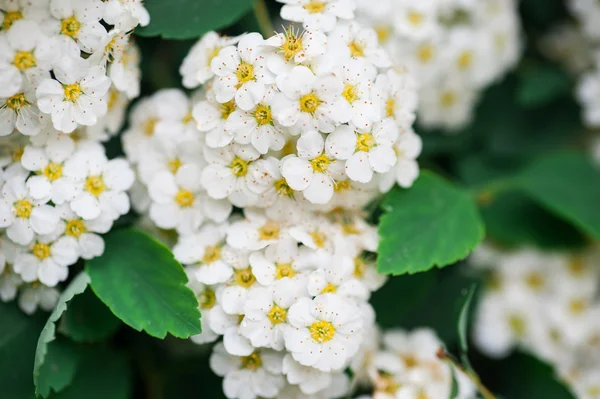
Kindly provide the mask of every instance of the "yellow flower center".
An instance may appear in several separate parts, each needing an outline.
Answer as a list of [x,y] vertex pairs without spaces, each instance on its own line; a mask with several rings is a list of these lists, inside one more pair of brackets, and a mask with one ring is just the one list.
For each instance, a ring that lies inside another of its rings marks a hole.
[[334,285],[330,283],[328,283],[323,289],[321,292],[321,294],[334,293],[337,291],[337,287]]
[[280,48],[283,54],[286,61],[289,61],[293,58],[300,52],[303,50],[303,41],[302,37],[298,35],[291,29],[290,29],[285,32],[285,41]]
[[210,309],[216,304],[216,295],[214,291],[210,288],[206,287],[199,295],[198,298],[199,306],[203,309],[205,310]]
[[388,42],[391,36],[393,29],[392,27],[388,25],[376,24],[374,28],[377,34],[379,42],[382,44],[384,44]]
[[250,287],[255,283],[256,279],[252,272],[250,268],[244,269],[238,269],[235,271],[234,278],[235,283],[240,286],[246,288]]
[[524,337],[524,336],[526,332],[526,326],[525,322],[521,316],[514,314],[509,316],[509,325],[510,329],[515,336],[520,338]]
[[207,246],[204,253],[202,260],[203,263],[208,264],[212,263],[220,259],[221,259],[221,248],[218,246]]
[[272,324],[279,324],[286,321],[287,311],[284,309],[274,304],[267,314],[268,317]]
[[388,374],[384,374],[377,377],[376,382],[376,392],[383,393],[391,395],[395,395],[395,394],[399,389],[401,385],[396,381],[395,381],[393,376]]
[[49,257],[51,253],[51,251],[49,245],[47,244],[37,242],[33,247],[32,251],[33,255],[39,259],[39,260],[43,260]]
[[310,233],[310,235],[313,240],[313,241],[318,248],[323,248],[325,244],[326,240],[326,238],[325,234],[318,231],[314,231]]
[[570,301],[569,306],[569,310],[572,314],[576,315],[580,315],[582,313],[587,309],[587,303],[585,300],[581,299],[575,299]]
[[410,24],[415,25],[419,25],[424,22],[424,18],[423,14],[413,10],[412,10],[408,12],[407,18]]
[[69,37],[74,38],[78,33],[81,27],[81,23],[77,20],[74,15],[61,21],[61,29],[60,33]]
[[144,135],[149,136],[153,136],[154,132],[155,132],[155,128],[158,121],[156,118],[149,118],[144,122],[143,127],[143,131]]
[[328,169],[330,162],[329,158],[324,154],[323,154],[319,156],[310,161],[311,164],[314,171],[320,173],[324,173]]
[[19,93],[9,98],[6,101],[6,106],[16,112],[18,112],[21,108],[27,104],[27,102],[23,93]]
[[279,238],[280,233],[280,229],[278,224],[274,222],[269,221],[259,228],[258,232],[260,240],[271,240]]
[[462,52],[458,58],[457,62],[458,64],[458,68],[463,71],[467,69],[472,65],[474,56],[473,52],[469,50]]
[[370,133],[361,133],[363,134],[358,134],[356,141],[356,151],[358,151],[369,152],[371,148],[372,148],[376,145],[375,140],[372,134]]
[[86,179],[85,188],[88,192],[97,197],[103,192],[104,192],[105,188],[106,188],[103,180],[101,176],[91,176]]
[[417,51],[417,56],[419,60],[423,63],[428,63],[433,59],[434,53],[434,47],[430,44],[423,44],[421,45],[420,45]]
[[180,189],[177,193],[175,197],[175,202],[181,207],[185,208],[190,207],[194,204],[195,198],[194,194],[191,191],[183,189]]
[[243,62],[241,62],[238,67],[236,71],[236,75],[238,79],[238,88],[245,83],[250,81],[255,80],[254,67],[250,64]]
[[357,57],[355,58],[363,57],[364,55],[364,49],[363,45],[355,41],[352,41],[349,45],[350,52],[352,57]]
[[81,236],[86,230],[85,223],[81,220],[72,220],[68,222],[67,223],[65,229],[65,233],[70,236],[77,238]]
[[173,174],[176,174],[179,169],[183,164],[181,160],[178,158],[176,158],[169,161],[168,160],[167,166],[168,170]]
[[207,66],[209,66],[210,68],[213,59],[218,55],[221,49],[220,47],[213,47],[215,48],[207,49],[206,55],[207,57]]
[[10,12],[6,12],[4,15],[4,19],[2,27],[4,30],[8,30],[12,25],[12,24],[18,20],[19,20],[23,19],[23,14],[19,11],[14,11]]
[[118,98],[119,94],[118,91],[114,90],[110,90],[109,95],[107,102],[107,106],[108,110],[110,110],[114,109],[114,108],[117,103]]
[[256,352],[255,352],[251,354],[252,355],[242,357],[241,362],[242,368],[252,371],[254,371],[258,369],[262,366],[262,361],[260,355]]
[[241,177],[245,176],[248,172],[249,167],[248,162],[238,157],[235,157],[231,164],[232,172],[235,176],[240,177]]
[[277,280],[281,279],[285,277],[291,278],[295,276],[296,272],[295,271],[292,267],[291,264],[276,264],[276,267],[275,276]]
[[310,334],[314,341],[321,343],[327,342],[333,339],[335,332],[335,328],[331,322],[320,320],[322,321],[317,321],[312,324],[309,328]]
[[325,10],[326,5],[325,2],[317,0],[311,0],[311,1],[303,6],[303,8],[309,12],[310,14],[314,14],[321,13]]
[[15,213],[16,217],[21,218],[25,218],[25,219],[29,218],[33,209],[33,204],[29,201],[25,199],[15,201],[14,205]]
[[15,55],[13,62],[17,69],[23,71],[32,67],[36,66],[36,59],[32,51],[18,51]]
[[544,287],[545,279],[543,275],[541,273],[537,272],[530,272],[525,278],[526,283],[533,291],[538,291]]
[[592,397],[596,396],[600,396],[600,385],[593,385],[589,387],[588,387],[586,392],[588,393],[586,394]]
[[12,154],[12,160],[15,162],[20,162],[24,153],[24,147],[19,147],[15,149]]
[[353,275],[358,279],[360,279],[364,277],[366,270],[367,266],[365,261],[361,258],[360,257],[356,257],[355,259],[354,257],[354,270]]
[[284,178],[281,179],[275,182],[275,189],[278,195],[281,196],[288,196],[288,197],[293,195],[293,189],[288,185],[286,180]]
[[62,166],[60,163],[49,163],[47,166],[42,169],[42,173],[48,180],[53,181],[54,181],[62,177],[63,173]]
[[221,118],[225,120],[229,118],[229,116],[235,111],[236,105],[235,107],[235,103],[233,100],[222,104],[220,104],[221,114]]
[[342,192],[348,190],[352,188],[351,183],[347,180],[343,180],[345,181],[340,181],[335,183],[334,190],[336,192]]
[[73,84],[64,86],[64,94],[65,100],[72,102],[76,102],[79,97],[83,94],[79,83],[75,83]]
[[386,103],[386,113],[387,117],[395,117],[395,114],[396,102],[394,98],[389,98]]
[[310,93],[300,98],[300,108],[302,112],[313,114],[316,112],[322,102],[315,93]]
[[581,256],[573,256],[570,260],[568,264],[568,270],[571,274],[575,276],[579,276],[583,275],[586,269],[584,258]]
[[358,100],[358,92],[356,88],[352,85],[347,84],[349,85],[346,85],[342,93],[343,97],[351,104]]
[[271,125],[273,122],[271,107],[267,105],[261,104],[259,104],[256,108],[254,115],[256,121],[259,126],[267,125]]
[[456,103],[457,99],[457,97],[455,93],[451,91],[445,91],[443,92],[442,92],[440,97],[441,105],[446,108],[452,107]]

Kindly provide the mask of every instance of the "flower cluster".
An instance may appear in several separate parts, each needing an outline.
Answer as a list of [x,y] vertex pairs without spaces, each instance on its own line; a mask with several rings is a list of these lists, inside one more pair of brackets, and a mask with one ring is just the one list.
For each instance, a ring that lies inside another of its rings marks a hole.
[[[432,330],[423,327],[410,332],[398,329],[386,331],[382,334],[374,327],[369,334],[369,338],[352,364],[351,369],[355,376],[357,385],[361,386],[362,390],[368,390],[373,395],[362,395],[356,399],[434,398],[444,398],[451,397],[452,373],[451,367],[437,356],[443,344]],[[460,371],[455,371],[459,389],[456,398],[461,399],[473,399],[477,397],[473,383]]]
[[395,59],[407,63],[419,82],[419,121],[424,127],[452,130],[462,127],[471,120],[474,107],[480,92],[492,82],[498,79],[517,62],[520,54],[520,26],[517,11],[517,0],[479,0],[475,1],[453,0],[434,0],[422,1],[400,0],[383,0],[377,1],[357,0],[359,16],[376,28],[380,42],[385,46]]
[[[412,129],[417,93],[410,74],[403,68],[394,68],[385,50],[378,44],[376,31],[357,24],[348,1],[288,3],[281,11],[286,19],[304,23],[304,29],[292,27],[267,39],[254,32],[230,39],[210,31],[195,44],[180,69],[185,87],[198,90],[189,98],[180,89],[164,89],[134,105],[122,142],[128,159],[135,166],[137,178],[131,192],[133,207],[144,215],[143,226],[172,245],[175,258],[186,267],[191,289],[196,293],[202,313],[203,332],[191,339],[198,344],[216,342],[210,364],[215,373],[224,377],[223,388],[228,398],[333,398],[349,394],[350,382],[344,371],[356,355],[375,319],[368,299],[386,280],[375,271],[375,253],[379,239],[375,228],[367,223],[360,208],[397,183],[408,188],[420,173],[416,160],[422,143]],[[161,236],[164,230],[176,232],[174,236]]]
[[105,244],[99,234],[108,232],[117,218],[129,211],[129,199],[126,192],[132,185],[135,177],[127,162],[121,159],[109,160],[101,143],[121,128],[127,103],[139,94],[138,50],[129,40],[130,31],[139,24],[146,25],[149,18],[140,1],[112,0],[34,0],[0,1],[0,136],[4,136],[0,144],[0,298],[5,301],[14,299],[19,291],[19,304],[26,313],[33,313],[38,306],[51,310],[58,296],[57,284],[68,277],[68,268],[80,258],[89,259],[103,254]]
[[546,253],[531,249],[524,249],[511,252],[504,252],[489,246],[481,246],[470,260],[473,265],[487,274],[488,283],[479,305],[475,322],[474,341],[482,351],[493,357],[507,356],[516,346],[550,363],[562,379],[567,382],[578,398],[595,399],[600,393],[600,356],[600,326],[598,322],[600,313],[600,303],[597,299],[599,288],[600,266],[597,249],[578,254],[556,253]]

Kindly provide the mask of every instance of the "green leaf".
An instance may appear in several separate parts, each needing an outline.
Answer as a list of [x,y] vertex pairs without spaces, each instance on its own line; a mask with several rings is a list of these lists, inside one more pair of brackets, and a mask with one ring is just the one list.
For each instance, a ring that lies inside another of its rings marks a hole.
[[68,310],[61,318],[58,328],[60,332],[76,342],[95,342],[103,340],[114,334],[121,324],[120,320],[114,316],[110,310],[97,298],[91,290],[87,289],[81,295],[77,295],[69,304]]
[[9,399],[34,399],[34,386],[31,374],[34,362],[36,344],[40,333],[47,319],[47,314],[39,312],[33,315],[28,315],[18,308],[16,301],[11,303],[4,303],[0,300],[0,377],[1,397]]
[[252,9],[253,4],[252,0],[172,0],[168,1],[162,0],[145,0],[144,5],[150,13],[150,24],[146,27],[136,29],[135,34],[143,36],[162,36],[163,38],[184,39],[197,38],[209,31],[222,29],[232,24]]
[[171,252],[164,246],[146,234],[136,230],[129,229],[113,231],[105,237],[106,249],[103,255],[86,263],[86,269],[91,279],[91,286],[96,295],[106,304],[117,317],[137,331],[144,331],[153,337],[164,338],[167,333],[179,338],[185,338],[201,332],[200,323],[200,314],[196,297],[186,285],[188,281],[182,266],[175,260]]
[[557,67],[550,65],[537,65],[526,68],[521,77],[521,83],[518,88],[517,93],[518,103],[524,107],[539,107],[547,104],[566,94],[571,90],[572,84],[569,75],[564,71]]
[[533,164],[518,177],[520,187],[534,199],[548,209],[568,220],[596,239],[600,239],[600,214],[599,210],[600,198],[600,169],[589,159],[584,154],[570,153],[563,153],[544,157]]
[[83,398],[88,399],[126,399],[131,398],[131,371],[127,359],[121,354],[115,352],[109,348],[99,347],[81,349],[81,359],[74,378],[72,384],[57,394],[51,395],[51,399],[79,399]]
[[460,309],[457,325],[457,334],[461,359],[463,366],[468,371],[472,371],[473,369],[468,358],[468,331],[470,310],[472,305],[473,297],[476,291],[476,286],[474,283],[465,295],[464,300]]
[[451,373],[452,380],[451,381],[451,391],[449,397],[449,399],[454,399],[458,398],[460,392],[459,385],[456,375],[456,372],[454,367],[449,365]]
[[82,272],[73,280],[61,295],[56,306],[45,325],[40,335],[37,346],[33,371],[34,382],[36,389],[36,395],[46,397],[50,394],[51,390],[58,392],[67,386],[72,380],[74,376],[78,359],[78,354],[71,346],[61,339],[57,341],[55,333],[56,329],[55,324],[67,309],[67,304],[74,296],[82,293],[88,285],[90,280],[88,275]]
[[396,188],[389,193],[384,202],[383,208],[386,212],[382,217],[379,227],[380,241],[378,252],[378,269],[380,273],[399,275],[406,273],[410,274],[426,271],[434,267],[443,267],[463,259],[480,243],[484,236],[484,226],[474,201],[469,192],[453,185],[442,178],[430,172],[423,172],[412,188],[407,190]]

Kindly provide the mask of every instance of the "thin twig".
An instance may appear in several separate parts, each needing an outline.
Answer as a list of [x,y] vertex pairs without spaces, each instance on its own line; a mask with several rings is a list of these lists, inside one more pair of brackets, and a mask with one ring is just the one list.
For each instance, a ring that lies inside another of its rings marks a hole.
[[474,384],[484,399],[497,399],[494,395],[481,381],[478,375],[473,371],[469,371],[465,369],[461,363],[457,360],[442,347],[440,347],[436,354],[438,358],[448,363],[449,365],[454,367],[459,370],[469,378]]
[[275,31],[274,30],[270,17],[267,5],[266,6],[265,0],[254,0],[254,13],[260,28],[261,32],[265,38],[272,36]]

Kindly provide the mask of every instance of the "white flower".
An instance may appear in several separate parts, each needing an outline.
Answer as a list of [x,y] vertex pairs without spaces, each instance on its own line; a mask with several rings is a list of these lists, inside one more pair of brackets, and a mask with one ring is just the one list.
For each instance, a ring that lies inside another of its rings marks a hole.
[[[386,173],[396,164],[397,158],[393,146],[398,136],[398,127],[393,119],[387,118],[382,121],[366,128],[355,128],[344,126],[340,127],[328,137],[329,152],[339,159],[347,159],[345,166],[346,173],[350,179],[363,183],[371,181],[374,173]],[[353,142],[354,148],[350,147]]]
[[303,23],[305,29],[310,30],[319,30],[325,32],[331,32],[335,27],[338,19],[351,19],[354,17],[355,3],[351,0],[277,0],[285,4],[281,10],[281,18],[288,21]]
[[211,148],[217,148],[224,147],[231,143],[234,138],[234,134],[227,130],[227,121],[236,109],[234,100],[224,103],[218,103],[214,98],[214,93],[210,87],[206,94],[206,101],[201,101],[196,103],[193,108],[192,114],[197,124],[197,129],[202,132],[206,132],[206,145]]
[[50,10],[53,16],[59,20],[55,29],[56,33],[70,38],[75,41],[83,52],[91,53],[96,50],[102,39],[108,33],[100,21],[104,15],[105,9],[105,3],[100,0],[50,0]]
[[48,234],[54,231],[59,220],[59,216],[53,207],[46,205],[47,199],[44,201],[37,200],[29,196],[24,179],[19,177],[15,177],[7,181],[2,189],[2,198],[0,201],[0,228],[7,228],[6,232],[9,238],[16,243],[23,245],[27,245],[32,242],[35,234]]
[[336,126],[349,121],[352,117],[352,110],[343,95],[344,85],[340,79],[332,75],[320,77],[315,76],[309,68],[304,66],[297,66],[278,83],[281,92],[273,102],[274,115],[281,125],[293,128],[292,130],[295,134],[312,130],[316,130],[326,133],[332,132]]
[[243,399],[254,399],[259,397],[268,398],[276,398],[280,390],[284,384],[284,378],[281,373],[282,363],[282,355],[274,351],[266,349],[258,350],[247,356],[237,357],[228,354],[222,344],[217,344],[214,348],[210,360],[211,369],[218,375],[224,377],[223,388],[225,395],[230,399],[238,398]]
[[17,255],[14,265],[14,271],[20,275],[25,282],[33,282],[38,280],[43,284],[50,287],[56,286],[60,281],[64,281],[68,275],[68,267],[76,262],[78,258],[78,247],[77,242],[73,237],[65,235],[57,239],[55,234],[44,236],[40,236],[30,244],[27,252]]
[[254,252],[250,255],[249,260],[253,274],[259,283],[265,286],[270,286],[275,282],[285,278],[294,279],[298,279],[304,272],[313,270],[315,268],[311,265],[309,256],[306,251],[299,249],[296,241],[290,238],[286,237],[281,239],[276,243],[268,246],[264,251],[260,251]]
[[141,73],[140,68],[140,49],[134,44],[130,44],[125,47],[122,56],[111,63],[108,75],[112,81],[115,88],[120,91],[126,93],[127,97],[131,99],[138,97],[140,92]]
[[411,130],[401,133],[393,148],[398,158],[396,165],[391,171],[384,175],[380,181],[380,191],[385,192],[390,190],[395,181],[401,187],[410,188],[419,175],[419,166],[416,159],[420,155],[422,147],[422,141],[420,137]]
[[17,93],[9,97],[0,98],[0,136],[6,136],[12,133],[16,129],[22,134],[31,136],[37,134],[40,130],[41,126],[40,112],[36,105],[35,91],[33,87],[25,83]]
[[71,210],[68,204],[64,204],[56,208],[60,215],[62,227],[58,230],[62,230],[64,235],[74,238],[77,244],[77,252],[79,257],[88,260],[99,256],[104,253],[105,245],[103,239],[99,234],[107,233],[111,228],[113,224],[112,219],[99,217],[91,221],[87,221],[80,218]]
[[267,288],[260,287],[254,288],[248,294],[244,308],[244,318],[240,326],[240,331],[244,336],[248,338],[254,347],[266,347],[281,351],[284,347],[284,342],[283,333],[287,325],[287,313],[291,305],[296,302],[299,298],[308,296],[302,280],[284,279]]
[[55,288],[33,283],[35,284],[26,285],[21,291],[18,302],[21,309],[27,314],[31,315],[36,311],[38,307],[48,312],[54,308],[59,298],[59,291]]
[[307,395],[313,395],[329,387],[332,381],[332,374],[321,371],[312,367],[304,366],[295,361],[290,354],[286,354],[283,360],[283,366],[282,370],[287,380],[290,384],[297,385],[302,392]]
[[238,37],[231,38],[227,37],[223,37],[213,31],[209,31],[199,41],[195,43],[188,54],[183,61],[179,71],[183,78],[183,85],[187,88],[194,88],[204,84],[215,75],[211,68],[211,61],[218,55],[222,48],[235,44],[239,41]]
[[107,95],[107,114],[98,120],[96,124],[92,126],[88,126],[86,130],[88,137],[96,141],[100,141],[105,142],[112,136],[116,135],[122,127],[125,119],[125,115],[129,101],[129,100],[125,94],[119,91],[113,86],[111,86]]
[[275,121],[272,110],[272,105],[276,91],[272,88],[268,88],[265,92],[263,98],[259,100],[256,106],[246,111],[240,110],[234,111],[229,117],[226,122],[225,129],[234,135],[234,140],[240,144],[251,144],[260,154],[266,154],[270,149],[277,151],[281,150],[286,142],[282,131],[282,127]]
[[290,27],[283,33],[277,33],[271,37],[264,41],[264,46],[272,48],[272,52],[266,54],[268,68],[278,76],[286,72],[291,72],[294,66],[301,64],[310,64],[317,58],[326,53],[327,37],[324,33],[317,31],[300,31]]
[[329,36],[328,50],[333,56],[338,57],[342,60],[352,59],[356,59],[365,61],[380,68],[386,68],[391,66],[391,62],[386,51],[380,46],[376,31],[372,29],[366,28],[355,22],[345,24],[339,24],[336,28]]
[[44,36],[37,23],[32,21],[20,20],[15,22],[9,31],[4,35],[0,36],[0,97],[10,97],[18,93],[21,88],[28,84],[34,84],[42,78],[49,76],[48,72],[44,69],[43,61],[39,58],[39,53],[38,48],[44,39]]
[[330,200],[334,193],[334,188],[337,179],[341,178],[343,174],[343,163],[337,162],[334,155],[330,150],[331,146],[326,146],[322,136],[318,133],[313,131],[305,134],[297,142],[298,156],[290,156],[282,160],[281,168],[281,172],[287,183],[292,189],[303,192],[305,198],[311,202],[317,204],[325,204]]
[[350,59],[339,67],[335,68],[334,73],[343,79],[344,88],[342,95],[352,109],[352,117],[351,122],[355,125],[363,128],[380,119],[381,112],[376,108],[379,104],[373,101],[371,95],[371,89],[375,81],[377,74],[376,68],[370,64],[362,60],[356,60]]
[[117,28],[125,31],[129,31],[138,25],[143,26],[147,26],[150,21],[150,16],[148,12],[145,8],[142,0],[108,0],[104,2],[105,4],[105,12],[103,18],[108,24],[113,25]]
[[600,95],[600,74],[597,69],[595,71],[585,74],[580,80],[577,87],[577,97],[583,108],[583,118],[586,125],[593,127],[600,126],[600,101],[598,101],[598,95]]
[[304,366],[311,366],[322,371],[341,370],[352,356],[356,353],[360,344],[361,336],[360,330],[363,324],[362,316],[352,301],[340,297],[334,294],[318,295],[315,299],[301,298],[290,308],[287,315],[290,326],[285,331],[284,335],[286,349],[291,352],[294,359]]
[[194,273],[194,276],[200,283],[212,285],[225,282],[233,275],[233,269],[230,263],[228,254],[231,250],[224,246],[226,225],[219,225],[205,224],[196,234],[188,236],[182,237],[172,250],[176,259],[182,263],[188,265],[195,264],[194,268],[188,268],[189,273]]
[[213,310],[219,301],[220,293],[222,286],[211,286],[200,283],[195,277],[194,268],[187,267],[186,271],[189,281],[188,286],[195,294],[199,305],[198,307],[202,314],[202,333],[189,337],[195,344],[202,344],[212,342],[218,339],[219,335],[211,329],[211,322]]
[[458,129],[464,126],[471,120],[474,106],[476,99],[476,92],[471,88],[465,86],[456,80],[451,80],[435,86],[423,88],[419,109],[420,121],[425,127],[442,126],[446,126],[452,129]]
[[422,39],[432,37],[438,34],[440,29],[437,22],[441,2],[437,0],[426,0],[418,2],[414,2],[409,0],[398,0],[395,6],[394,20],[394,28],[401,36],[405,36],[414,39]]
[[41,111],[51,115],[53,124],[57,130],[70,134],[79,124],[89,126],[95,124],[100,116],[106,115],[107,109],[105,96],[111,84],[110,79],[106,77],[103,68],[96,66],[86,69],[82,69],[78,75],[72,79],[61,81],[50,79],[43,80],[37,88],[38,106]]
[[236,144],[232,144],[226,147],[218,149],[205,148],[205,155],[210,164],[202,171],[201,182],[207,191],[209,196],[215,199],[223,199],[228,198],[234,206],[243,207],[250,205],[256,200],[257,196],[249,189],[250,179],[252,176],[248,173],[253,161],[259,158],[260,154],[251,146],[243,146]]
[[253,275],[251,267],[249,267],[248,262],[247,255],[238,253],[236,257],[236,262],[232,262],[232,266],[234,267],[234,274],[227,283],[226,287],[223,291],[222,302],[223,309],[226,313],[238,315],[243,314],[245,304],[246,304],[249,292],[254,288],[260,286],[257,282],[256,277]]
[[379,116],[378,120],[385,118],[393,118],[400,127],[407,127],[413,124],[415,117],[415,113],[418,103],[416,84],[414,77],[405,71],[398,71],[391,69],[385,73],[378,75],[374,87],[373,100],[381,102],[376,107],[376,111],[384,111]]
[[261,35],[257,33],[251,33],[242,37],[237,46],[230,46],[223,48],[211,62],[212,71],[218,76],[213,87],[218,103],[225,103],[235,98],[236,103],[242,110],[251,110],[264,96],[266,85],[274,84],[274,77],[267,67],[262,47],[264,41]]
[[360,281],[355,278],[354,273],[355,266],[352,258],[346,256],[332,255],[322,252],[318,263],[320,268],[312,272],[308,277],[308,283],[307,290],[311,296],[316,296],[322,294],[334,293],[342,297],[353,298],[361,300],[367,300],[369,296],[369,291]]
[[50,199],[55,205],[59,205],[76,197],[80,191],[80,184],[85,176],[84,172],[75,167],[76,163],[70,161],[75,148],[73,140],[68,136],[58,134],[47,142],[44,147],[26,146],[21,161],[24,168],[37,174],[29,177],[26,184],[31,196],[39,200]]
[[245,219],[232,223],[227,232],[227,243],[233,248],[246,251],[256,251],[276,243],[286,235],[286,230],[281,222],[271,220],[262,212],[245,209]]
[[82,191],[70,204],[71,208],[77,215],[86,220],[94,219],[102,215],[115,220],[129,211],[130,205],[126,191],[132,186],[135,176],[128,163],[122,159],[114,159],[109,161],[102,150],[95,148],[80,148],[74,156],[75,166],[86,173]]

